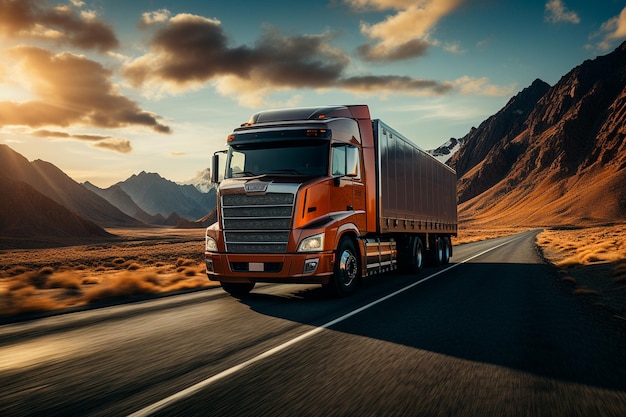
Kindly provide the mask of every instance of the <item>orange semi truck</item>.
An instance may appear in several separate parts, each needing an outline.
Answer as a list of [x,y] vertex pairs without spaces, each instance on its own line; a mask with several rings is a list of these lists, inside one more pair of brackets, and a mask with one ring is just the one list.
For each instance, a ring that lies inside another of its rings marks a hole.
[[399,268],[418,274],[426,261],[436,265],[448,263],[452,253],[451,237],[457,235],[456,172],[438,161],[380,120],[371,119],[367,104],[270,110],[258,113],[227,136],[227,151],[216,152],[212,160],[212,181],[217,184],[217,222],[206,229],[205,250],[207,277],[220,282],[224,290],[236,296],[248,294],[257,282],[280,283],[318,283],[339,296],[354,292],[361,278]]

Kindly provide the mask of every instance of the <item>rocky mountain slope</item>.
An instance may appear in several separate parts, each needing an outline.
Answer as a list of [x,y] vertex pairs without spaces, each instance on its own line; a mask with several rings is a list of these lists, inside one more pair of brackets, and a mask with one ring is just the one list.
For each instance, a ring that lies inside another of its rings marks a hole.
[[0,200],[0,248],[13,248],[47,246],[51,243],[80,239],[88,239],[94,237],[106,237],[111,235],[98,225],[79,216],[36,190],[30,185],[22,181],[10,179],[5,176],[0,176],[0,195],[4,196]]
[[467,135],[464,145],[450,160],[458,175],[459,212],[462,219],[480,223],[515,225],[592,224],[626,219],[626,65],[626,42],[610,54],[586,61],[561,78],[555,86],[548,88],[546,84],[538,80],[511,100],[504,108]]

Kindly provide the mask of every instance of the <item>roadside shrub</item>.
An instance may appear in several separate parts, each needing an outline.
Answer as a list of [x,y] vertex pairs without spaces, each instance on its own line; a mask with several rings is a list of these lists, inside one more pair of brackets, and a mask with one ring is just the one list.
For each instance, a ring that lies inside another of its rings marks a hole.
[[111,277],[100,285],[85,292],[85,299],[89,302],[108,300],[123,299],[138,295],[154,293],[159,292],[160,286],[155,284],[159,278],[150,273],[145,275],[129,272],[123,272]]

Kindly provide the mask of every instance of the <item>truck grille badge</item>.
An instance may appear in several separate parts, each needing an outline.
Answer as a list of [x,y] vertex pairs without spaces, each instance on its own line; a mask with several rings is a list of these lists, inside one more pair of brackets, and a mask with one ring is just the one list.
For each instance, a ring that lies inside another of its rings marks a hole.
[[246,193],[255,193],[266,192],[267,188],[270,183],[268,182],[254,181],[252,182],[248,182],[244,184],[244,189]]

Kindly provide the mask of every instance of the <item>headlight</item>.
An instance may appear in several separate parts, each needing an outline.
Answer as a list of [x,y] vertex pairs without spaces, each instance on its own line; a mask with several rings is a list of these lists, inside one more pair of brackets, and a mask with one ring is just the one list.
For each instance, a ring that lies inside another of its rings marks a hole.
[[208,236],[206,236],[205,243],[205,250],[208,252],[216,252],[218,249],[216,240]]
[[323,250],[324,240],[324,232],[316,235],[306,238],[302,240],[298,248],[298,252],[318,252]]

